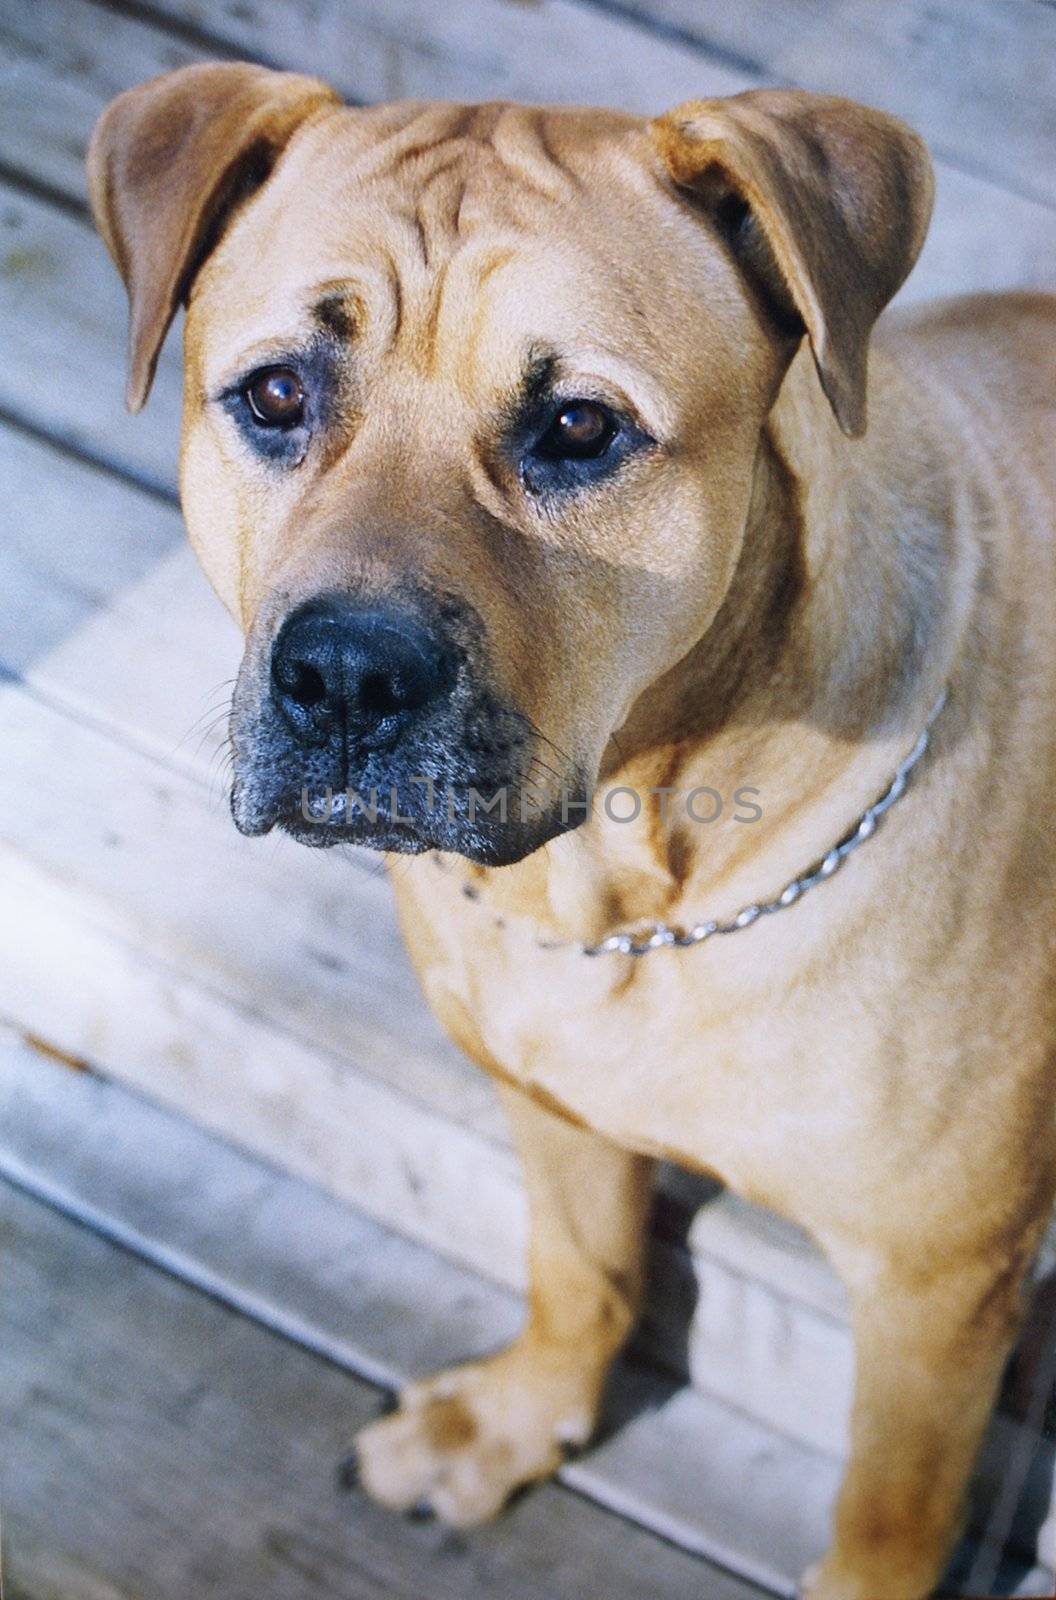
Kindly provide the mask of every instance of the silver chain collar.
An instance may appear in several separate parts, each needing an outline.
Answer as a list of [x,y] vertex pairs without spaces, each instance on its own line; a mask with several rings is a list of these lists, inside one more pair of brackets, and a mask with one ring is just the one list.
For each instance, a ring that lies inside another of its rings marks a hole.
[[884,792],[861,815],[855,823],[825,855],[813,863],[804,873],[792,879],[773,899],[747,905],[726,921],[710,920],[683,927],[657,923],[647,932],[620,931],[594,944],[575,941],[537,940],[543,949],[574,949],[590,957],[608,954],[641,956],[662,948],[688,948],[701,945],[712,937],[740,932],[765,916],[791,908],[807,892],[834,875],[852,853],[874,834],[882,817],[905,795],[911,775],[929,749],[933,727],[947,702],[948,692],[945,687],[932,707],[923,730],[912,749],[901,762]]

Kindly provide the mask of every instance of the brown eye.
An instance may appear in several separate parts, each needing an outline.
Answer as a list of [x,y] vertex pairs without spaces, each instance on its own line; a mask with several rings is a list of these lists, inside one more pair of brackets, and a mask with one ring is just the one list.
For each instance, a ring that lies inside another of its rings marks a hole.
[[290,368],[274,367],[257,373],[250,379],[243,392],[255,420],[264,426],[279,428],[293,428],[303,420],[305,403],[304,391],[297,373]]
[[576,460],[591,459],[603,455],[619,430],[617,420],[608,408],[598,403],[585,400],[577,400],[564,404],[553,418],[547,430],[536,446],[536,453],[545,459],[554,460],[569,459]]

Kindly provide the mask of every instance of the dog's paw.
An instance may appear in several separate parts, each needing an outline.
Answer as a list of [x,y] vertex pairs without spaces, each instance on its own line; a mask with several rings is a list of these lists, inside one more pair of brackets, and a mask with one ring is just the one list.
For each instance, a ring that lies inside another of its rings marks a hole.
[[373,1498],[392,1509],[419,1514],[428,1507],[443,1523],[463,1529],[493,1518],[516,1488],[552,1475],[569,1451],[585,1443],[593,1430],[596,1407],[595,1386],[584,1381],[582,1374],[531,1345],[520,1344],[487,1361],[457,1368],[404,1390],[397,1411],[362,1430],[355,1440],[359,1482]]

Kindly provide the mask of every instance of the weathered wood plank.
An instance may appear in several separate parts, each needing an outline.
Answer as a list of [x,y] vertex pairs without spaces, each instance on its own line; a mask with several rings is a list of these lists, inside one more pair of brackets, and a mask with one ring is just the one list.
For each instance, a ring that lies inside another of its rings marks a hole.
[[483,1354],[515,1336],[523,1315],[520,1296],[410,1240],[321,1188],[247,1153],[92,1071],[76,1071],[23,1042],[17,1030],[0,1023],[0,1171],[28,1190],[284,1336],[385,1388],[429,1373],[453,1359]]
[[2,155],[4,164],[87,205],[87,188],[84,165],[89,136],[103,105],[133,84],[202,59],[205,52],[184,43],[170,33],[108,10],[101,11],[84,0],[50,0],[45,4],[4,7],[0,13],[0,87],[4,108]]
[[147,419],[129,417],[124,404],[127,305],[123,288],[102,243],[90,225],[8,185],[0,184],[0,334],[5,360],[0,365],[0,412],[22,419],[88,456],[116,466],[141,481],[175,493],[182,386],[180,343],[177,328],[163,351]]
[[338,1494],[333,1471],[351,1436],[377,1409],[377,1391],[288,1343],[5,1186],[0,1202],[6,1288],[0,1318],[0,1408],[5,1440],[5,1557],[13,1587],[40,1600],[61,1576],[68,1597],[220,1600],[383,1600],[475,1600],[501,1595],[509,1600],[592,1600],[595,1595],[677,1597],[704,1588],[718,1600],[749,1600],[760,1592],[550,1484],[522,1500],[497,1527],[455,1541],[436,1528],[392,1518],[361,1497]]
[[[505,1343],[520,1322],[519,1302],[298,1182],[260,1166],[101,1080],[68,1071],[0,1041],[0,1173],[123,1242],[129,1248],[348,1369],[389,1386]],[[626,1422],[593,1452],[562,1469],[562,1478],[581,1492],[702,1555],[711,1550],[732,1568],[779,1592],[789,1593],[801,1568],[824,1546],[838,1469],[834,1460],[780,1439],[770,1430],[697,1395],[669,1398],[669,1388],[626,1366],[615,1383],[609,1414]]]
[[[67,1070],[0,1038],[0,1174],[170,1272],[337,1364],[387,1386],[503,1343],[520,1320],[517,1300],[396,1236],[306,1185],[258,1164],[101,1079]],[[597,1448],[561,1471],[568,1485],[693,1551],[717,1558],[780,1592],[824,1541],[837,1470],[834,1460],[800,1447],[697,1394],[670,1396],[652,1377],[625,1363],[613,1387],[608,1434]],[[983,1522],[999,1488],[1014,1436],[1008,1418],[999,1418],[991,1436],[976,1495],[977,1520]],[[1022,1500],[1017,1538],[1029,1547],[1050,1506],[1053,1456],[1046,1445]],[[958,1570],[969,1571],[971,1551],[965,1547]],[[1046,1547],[1051,1560],[1051,1517]]]
[[108,99],[125,87],[190,60],[209,57],[209,48],[188,45],[165,32],[164,18],[202,28],[232,51],[296,70],[325,74],[350,100],[500,98],[621,105],[648,113],[689,94],[727,94],[744,86],[741,78],[684,50],[647,38],[644,47],[633,29],[562,0],[546,0],[545,6],[508,4],[508,0],[464,0],[457,6],[430,7],[411,0],[329,0],[324,4],[178,4],[153,7],[163,26],[154,27],[80,0],[50,0],[47,6],[18,8],[0,22],[1,87],[12,95],[13,122],[4,159],[79,197],[84,197],[83,154],[93,121]]
[[[505,1283],[520,1281],[525,1207],[513,1153],[412,1098],[407,1090],[385,1082],[383,1047],[368,1055],[365,1069],[287,1032],[274,1018],[257,1014],[158,956],[134,929],[120,930],[129,908],[103,894],[78,896],[19,850],[0,848],[5,924],[1,934],[0,1009],[68,1053],[97,1061],[110,1072],[204,1124],[357,1202],[373,1214]],[[354,1043],[363,1039],[353,1013],[347,1032]],[[238,878],[224,876],[224,895],[237,893]],[[452,1102],[458,1098],[457,1070],[450,1084]],[[448,1086],[441,1068],[435,1078],[437,1090]],[[207,947],[197,945],[196,961],[205,958]],[[402,1041],[397,1038],[389,1048],[396,1057]]]
[[[139,492],[133,494],[110,474],[62,451],[45,447],[12,428],[3,429],[4,536],[0,543],[0,593],[6,598],[0,609],[0,672],[25,672],[33,661],[47,656],[102,606],[112,602],[185,539],[178,512]],[[195,700],[186,700],[188,724],[194,714]]]
[[13,1571],[8,1571],[5,1592],[6,1600],[91,1600],[141,1600],[140,1596],[132,1594],[127,1590],[120,1591],[93,1571],[87,1570],[83,1562],[56,1551],[53,1544],[39,1540],[23,1527],[19,1536],[19,1548]]
[[740,0],[736,6],[704,6],[694,0],[604,0],[601,9],[639,18],[647,28],[697,44],[705,60],[729,55],[760,77],[863,100],[905,118],[923,134],[938,155],[967,171],[988,175],[997,184],[1056,206],[1056,10],[1021,0],[837,0],[781,0],[779,11],[770,0]]

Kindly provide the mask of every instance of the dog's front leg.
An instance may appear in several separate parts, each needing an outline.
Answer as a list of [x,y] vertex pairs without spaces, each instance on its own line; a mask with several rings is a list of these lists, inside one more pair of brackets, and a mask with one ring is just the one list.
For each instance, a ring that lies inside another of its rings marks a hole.
[[938,1581],[962,1526],[966,1484],[997,1393],[1003,1367],[1022,1314],[1021,1284],[1028,1251],[998,1246],[965,1262],[943,1261],[940,1247],[924,1262],[886,1260],[852,1294],[857,1370],[851,1434],[851,1457],[837,1504],[834,1546],[818,1570],[803,1581],[806,1600],[924,1600]]
[[653,1163],[537,1106],[517,1090],[506,1089],[502,1094],[525,1171],[531,1220],[529,1305],[525,1330],[512,1346],[489,1359],[456,1368],[404,1390],[398,1412],[366,1428],[356,1440],[361,1481],[374,1498],[398,1510],[425,1503],[452,1526],[470,1526],[494,1517],[515,1487],[552,1474],[568,1449],[586,1443],[594,1429],[607,1372],[634,1325],[641,1299],[645,1234]]

